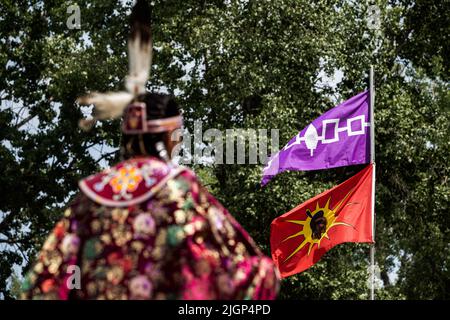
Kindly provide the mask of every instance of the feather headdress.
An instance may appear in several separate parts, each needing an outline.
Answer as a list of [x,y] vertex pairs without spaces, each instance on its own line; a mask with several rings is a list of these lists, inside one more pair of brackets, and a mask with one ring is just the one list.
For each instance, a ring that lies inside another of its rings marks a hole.
[[115,119],[122,116],[123,112],[127,105],[133,101],[135,97],[145,92],[145,86],[149,76],[152,59],[152,51],[151,14],[149,4],[144,0],[137,0],[132,10],[130,19],[131,27],[128,44],[129,72],[125,79],[125,85],[126,91],[101,93],[95,92],[77,99],[77,102],[81,105],[94,105],[93,119],[81,119],[79,125],[83,130],[90,130],[94,125],[97,120]]

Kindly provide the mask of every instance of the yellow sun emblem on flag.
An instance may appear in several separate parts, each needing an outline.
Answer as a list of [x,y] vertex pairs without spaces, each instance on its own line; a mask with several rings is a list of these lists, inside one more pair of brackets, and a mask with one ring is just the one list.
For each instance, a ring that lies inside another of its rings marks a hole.
[[329,198],[324,207],[320,207],[318,202],[316,202],[316,207],[314,211],[306,210],[307,216],[305,220],[284,220],[287,222],[303,226],[302,230],[285,238],[282,242],[301,236],[305,238],[298,246],[283,262],[285,262],[307,245],[309,244],[308,252],[307,254],[309,255],[315,243],[319,249],[321,241],[325,238],[329,239],[328,231],[333,227],[340,225],[351,227],[353,226],[344,222],[336,222],[337,217],[336,214],[341,205],[350,194],[352,189],[338,204],[333,210],[329,208],[331,197]]

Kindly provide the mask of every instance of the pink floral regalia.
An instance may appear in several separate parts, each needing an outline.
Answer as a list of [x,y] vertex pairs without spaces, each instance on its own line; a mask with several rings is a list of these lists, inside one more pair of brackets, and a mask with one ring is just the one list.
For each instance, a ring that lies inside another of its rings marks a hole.
[[142,157],[128,160],[102,172],[86,178],[79,183],[81,191],[67,210],[46,241],[23,285],[23,299],[34,299],[274,299],[278,289],[278,276],[271,260],[263,255],[250,237],[220,203],[200,185],[192,171],[183,167],[174,167],[154,157]]

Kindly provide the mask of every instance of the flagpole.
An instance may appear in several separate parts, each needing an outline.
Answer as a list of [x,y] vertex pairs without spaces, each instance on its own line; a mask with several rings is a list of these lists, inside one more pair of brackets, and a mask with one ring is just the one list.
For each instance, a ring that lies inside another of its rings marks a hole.
[[370,67],[369,83],[370,97],[370,146],[371,162],[373,166],[372,175],[372,196],[371,207],[372,217],[372,236],[374,243],[370,247],[370,280],[371,284],[370,291],[370,296],[371,300],[375,300],[374,288],[375,286],[375,172],[376,168],[375,163],[375,132],[374,109],[375,96],[374,83],[374,69],[372,65]]

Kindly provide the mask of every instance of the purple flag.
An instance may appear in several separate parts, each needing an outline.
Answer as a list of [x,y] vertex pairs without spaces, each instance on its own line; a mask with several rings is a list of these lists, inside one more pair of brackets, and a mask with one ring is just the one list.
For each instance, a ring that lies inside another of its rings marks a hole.
[[287,145],[277,153],[271,157],[263,171],[262,185],[266,184],[273,176],[287,170],[314,170],[361,164],[370,162],[370,130],[369,107],[369,91],[364,91],[324,113],[291,139]]

